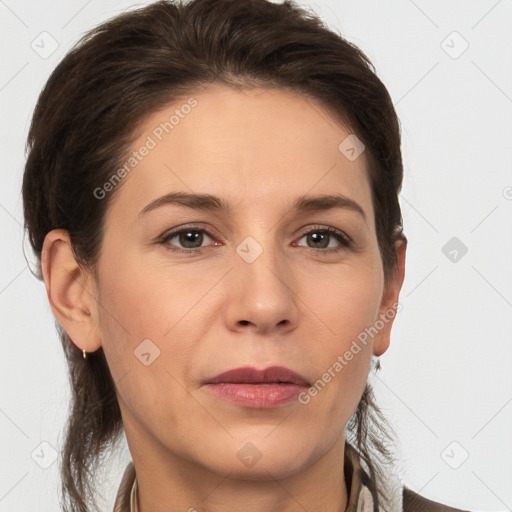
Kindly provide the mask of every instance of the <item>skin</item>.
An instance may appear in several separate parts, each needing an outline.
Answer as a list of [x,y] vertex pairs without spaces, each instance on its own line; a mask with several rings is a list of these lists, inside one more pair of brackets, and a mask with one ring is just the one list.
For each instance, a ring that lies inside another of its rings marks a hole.
[[[97,281],[74,261],[66,231],[56,229],[47,235],[43,250],[43,275],[53,313],[79,349],[91,352],[103,347],[116,387],[128,443],[137,474],[141,512],[198,510],[267,512],[304,510],[345,511],[348,496],[343,471],[345,428],[358,404],[366,382],[372,354],[379,356],[390,346],[391,319],[306,406],[295,400],[273,409],[247,409],[210,395],[200,381],[236,367],[283,365],[304,376],[312,384],[349,348],[354,339],[397,303],[404,276],[406,241],[397,241],[398,269],[386,288],[374,223],[374,214],[364,152],[351,162],[337,148],[351,131],[335,123],[327,111],[314,101],[284,90],[234,90],[215,84],[194,95],[198,105],[124,178],[107,213]],[[154,199],[173,191],[213,194],[232,204],[230,212],[201,211],[168,204],[139,216],[139,212]],[[348,208],[299,213],[291,209],[293,201],[301,195],[331,194],[337,192],[359,203],[367,218]],[[132,149],[138,149],[157,126],[186,102],[185,98],[146,118]],[[162,242],[164,234],[187,223],[210,232],[196,243],[178,237]],[[323,233],[328,226],[343,232],[353,240],[353,245],[345,248],[334,236],[328,237],[328,247],[341,249],[330,253],[307,233]],[[246,262],[235,249],[250,235],[263,250],[253,263]],[[147,338],[161,351],[147,366],[133,352]],[[250,441],[262,456],[252,468],[244,465],[236,455]],[[173,252],[170,248],[192,248],[193,254]]]

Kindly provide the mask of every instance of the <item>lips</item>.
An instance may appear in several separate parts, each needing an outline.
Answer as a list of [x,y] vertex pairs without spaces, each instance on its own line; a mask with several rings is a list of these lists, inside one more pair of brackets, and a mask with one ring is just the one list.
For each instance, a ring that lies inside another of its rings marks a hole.
[[283,366],[273,366],[260,370],[253,367],[243,367],[230,370],[222,373],[212,378],[206,379],[202,384],[218,384],[222,383],[245,384],[263,384],[267,383],[278,384],[282,384],[286,383],[301,386],[310,386],[307,380],[297,373]]
[[302,392],[310,386],[304,377],[293,371],[281,366],[273,366],[262,370],[251,367],[238,368],[224,372],[212,378],[206,379],[203,383],[203,388],[213,396],[232,403],[239,407],[254,409],[271,409],[289,404]]

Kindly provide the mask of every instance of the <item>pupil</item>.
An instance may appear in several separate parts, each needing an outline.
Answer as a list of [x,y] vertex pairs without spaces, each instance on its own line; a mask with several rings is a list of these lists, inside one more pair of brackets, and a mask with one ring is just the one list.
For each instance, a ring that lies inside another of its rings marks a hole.
[[[202,234],[198,232],[192,232],[188,231],[190,232],[184,232],[182,235],[180,242],[183,245],[188,248],[187,244],[197,242],[199,239],[199,246],[201,245],[202,241]],[[197,247],[197,245],[193,245],[192,247]]]
[[327,247],[328,244],[326,242],[328,238],[329,237],[324,234],[314,233],[309,236],[313,239],[313,243],[318,244],[320,241],[320,247],[323,248]]

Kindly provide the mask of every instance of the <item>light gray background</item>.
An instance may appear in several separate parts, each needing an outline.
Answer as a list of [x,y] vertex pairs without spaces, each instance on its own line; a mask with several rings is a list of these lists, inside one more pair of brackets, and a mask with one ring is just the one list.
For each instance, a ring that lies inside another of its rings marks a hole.
[[[453,1],[306,1],[324,20],[367,53],[390,92],[402,123],[405,176],[401,200],[406,234],[409,240],[406,277],[401,297],[403,309],[394,323],[391,349],[381,358],[382,369],[376,382],[378,398],[399,437],[400,470],[406,485],[432,499],[476,511],[499,511],[512,509],[512,249],[512,4],[511,0]],[[0,363],[2,393],[0,397],[0,512],[57,511],[60,486],[56,453],[60,451],[69,397],[66,367],[43,284],[32,276],[23,257],[23,219],[20,187],[24,163],[24,144],[36,99],[49,74],[83,32],[105,19],[142,3],[108,0],[38,1],[0,0],[1,73],[0,82],[2,160],[0,199],[1,252],[0,305],[2,341]],[[130,455],[124,443],[105,463],[104,510],[111,510],[119,480]],[[442,248],[454,236],[467,247],[467,254],[455,253],[444,255]],[[50,56],[38,54],[31,45],[49,53],[53,37],[59,46]]]

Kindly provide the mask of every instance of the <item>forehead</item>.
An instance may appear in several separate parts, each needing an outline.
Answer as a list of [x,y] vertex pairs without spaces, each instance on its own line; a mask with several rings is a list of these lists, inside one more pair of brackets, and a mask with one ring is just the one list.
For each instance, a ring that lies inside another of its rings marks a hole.
[[212,85],[189,96],[184,96],[147,117],[139,129],[138,137],[131,148],[137,155],[122,185],[122,192],[117,200],[127,208],[131,205],[138,207],[137,213],[149,202],[163,193],[175,191],[210,194],[225,198],[231,203],[239,203],[260,208],[265,204],[286,204],[305,194],[341,193],[362,204],[368,215],[372,214],[371,197],[367,176],[364,150],[359,156],[346,152],[347,146],[353,145],[354,136],[348,128],[334,121],[327,109],[312,99],[293,92],[277,89],[261,89],[237,90],[219,85]]

